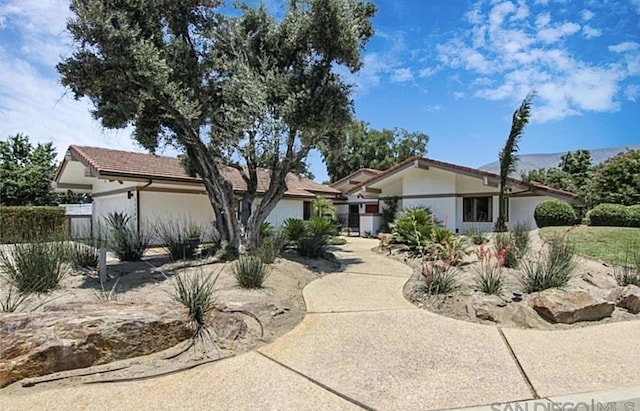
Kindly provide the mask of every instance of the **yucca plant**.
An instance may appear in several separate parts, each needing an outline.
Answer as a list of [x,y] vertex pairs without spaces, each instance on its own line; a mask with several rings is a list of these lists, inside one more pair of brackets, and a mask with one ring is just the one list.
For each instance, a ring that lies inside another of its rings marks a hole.
[[93,269],[97,268],[99,261],[99,252],[100,242],[92,239],[90,239],[85,242],[79,241],[71,241],[66,244],[66,259],[74,269]]
[[518,278],[525,292],[531,293],[551,288],[562,288],[566,287],[573,276],[576,268],[575,249],[564,237],[559,237],[551,240],[549,244],[549,248],[547,252],[539,256],[537,260],[532,262],[523,261],[522,266],[522,273]]
[[448,294],[453,292],[459,288],[457,277],[457,271],[451,266],[441,261],[431,261],[423,260],[422,277],[424,281],[423,287],[426,292],[430,294]]
[[635,285],[640,287],[640,248],[632,246],[627,248],[623,263],[618,265],[614,265],[614,276],[619,286]]
[[7,313],[11,313],[17,311],[21,307],[25,305],[31,298],[32,294],[20,292],[19,290],[10,284],[7,284],[4,288],[4,292],[0,293],[0,312]]
[[182,273],[175,276],[172,289],[170,294],[174,300],[184,305],[188,310],[189,318],[195,327],[194,338],[202,338],[209,335],[206,325],[206,314],[214,307],[215,301],[215,285],[219,275],[205,274],[202,270],[195,273]]
[[473,244],[478,245],[482,245],[490,241],[487,233],[481,230],[480,226],[474,225],[470,225],[466,230],[466,236],[470,239]]
[[240,287],[249,289],[262,288],[265,280],[267,279],[270,273],[270,269],[268,265],[263,262],[259,257],[253,256],[242,256],[233,264],[232,269],[235,279]]
[[16,244],[10,247],[0,247],[0,262],[4,267],[4,276],[5,281],[15,287],[20,293],[43,293],[56,289],[66,272],[63,265],[66,255],[64,243],[58,240],[48,241],[44,239],[39,239],[29,243]]
[[512,229],[512,234],[513,244],[518,260],[525,256],[529,250],[530,246],[530,240],[529,233],[531,229],[528,223],[520,222],[514,225]]
[[271,236],[260,239],[260,243],[254,254],[267,264],[271,264],[275,262],[275,260],[281,253],[284,249],[287,243],[287,237],[283,230],[275,230]]

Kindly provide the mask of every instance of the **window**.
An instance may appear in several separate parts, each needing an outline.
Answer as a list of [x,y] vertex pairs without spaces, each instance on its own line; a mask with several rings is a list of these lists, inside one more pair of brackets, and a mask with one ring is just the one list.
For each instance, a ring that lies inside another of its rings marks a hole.
[[463,197],[463,222],[492,222],[493,211],[492,210],[492,197]]
[[365,207],[365,214],[378,214],[379,212],[379,205],[377,204],[366,204]]
[[304,201],[303,204],[303,220],[310,220],[312,212],[312,202],[310,201]]

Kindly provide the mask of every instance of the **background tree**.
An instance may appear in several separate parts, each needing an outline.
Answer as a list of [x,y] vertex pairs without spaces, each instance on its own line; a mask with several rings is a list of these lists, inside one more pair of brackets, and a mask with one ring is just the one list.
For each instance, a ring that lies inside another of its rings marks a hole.
[[518,145],[521,138],[524,133],[524,127],[528,124],[530,116],[532,103],[536,93],[532,90],[525,98],[517,110],[513,113],[511,130],[503,148],[499,154],[500,170],[499,208],[498,217],[494,228],[496,232],[506,231],[507,229],[505,218],[506,210],[506,197],[507,179],[510,174],[516,171],[515,167],[518,160],[517,152],[519,148]]
[[29,141],[29,137],[20,133],[10,137],[5,141],[0,141],[0,204],[13,206],[34,205],[49,205],[55,203],[56,196],[51,191],[51,184],[56,168],[56,152],[51,143],[32,145]]
[[[283,17],[277,21],[263,6],[256,8],[242,6],[239,15],[226,16],[219,13],[219,0],[109,0],[71,0],[71,10],[75,16],[67,26],[75,41],[75,53],[57,66],[63,84],[71,89],[76,98],[89,97],[94,105],[93,115],[107,128],[135,127],[134,138],[152,153],[163,143],[171,143],[185,152],[193,169],[202,179],[214,211],[217,235],[233,249],[257,246],[259,227],[286,191],[286,176],[289,172],[302,173],[308,152],[322,142],[332,147],[340,143],[340,131],[352,116],[350,89],[334,70],[340,65],[355,73],[361,66],[361,50],[374,32],[369,19],[376,13],[373,4],[360,0],[291,0]],[[239,169],[247,188],[238,202],[230,181],[225,178],[225,166]],[[259,167],[269,168],[270,184],[255,203]]]
[[590,185],[587,197],[589,207],[604,203],[611,203],[629,205],[640,204],[640,150],[631,150],[619,154],[597,167]]
[[344,129],[342,141],[338,147],[331,147],[327,145],[321,145],[321,151],[332,183],[361,168],[370,168],[383,170],[415,155],[425,156],[427,152],[428,135],[420,132],[409,132],[403,129],[384,129],[380,131],[371,128],[367,123],[354,120],[349,127]]
[[575,152],[569,152],[563,155],[557,168],[542,169],[532,170],[522,176],[524,181],[536,181],[551,187],[575,193],[585,198],[589,189],[594,169],[590,152],[586,150],[578,150]]

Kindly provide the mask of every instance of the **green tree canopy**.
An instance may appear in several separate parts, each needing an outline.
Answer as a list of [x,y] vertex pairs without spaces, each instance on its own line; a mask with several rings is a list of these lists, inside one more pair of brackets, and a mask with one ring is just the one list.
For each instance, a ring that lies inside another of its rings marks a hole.
[[586,150],[578,150],[575,152],[569,152],[563,155],[557,168],[542,169],[532,170],[522,176],[525,181],[537,181],[551,187],[575,193],[585,198],[589,189],[594,169],[590,152]]
[[381,170],[388,168],[406,159],[416,155],[426,155],[429,136],[420,132],[409,132],[403,129],[396,129],[392,130],[386,129],[378,130],[371,128],[366,122],[354,121],[344,130],[340,146],[334,147],[322,144],[321,151],[332,183],[361,168],[371,168]]
[[56,197],[51,191],[51,185],[56,167],[56,152],[51,143],[32,145],[27,136],[20,133],[10,137],[5,141],[0,141],[0,204],[13,206],[34,205],[49,205],[55,202]]
[[[193,169],[202,179],[214,211],[217,235],[232,248],[256,247],[260,226],[286,191],[285,177],[290,172],[302,173],[308,152],[323,142],[334,147],[341,142],[341,129],[352,117],[350,89],[335,69],[341,66],[352,72],[361,69],[361,50],[374,32],[370,20],[376,8],[364,0],[290,0],[282,18],[276,19],[262,5],[256,8],[241,6],[237,14],[222,15],[219,0],[71,0],[71,9],[75,17],[67,25],[75,41],[75,53],[57,66],[63,84],[71,89],[76,98],[89,97],[94,105],[94,115],[108,128],[135,127],[134,138],[152,153],[163,143],[173,144],[186,154]],[[237,167],[248,188],[238,203],[231,182],[224,178],[222,166]],[[270,184],[257,202],[257,170],[260,166],[270,169]]]
[[593,206],[604,203],[610,203],[628,205],[640,204],[640,150],[631,150],[619,154],[597,167],[590,185],[587,198],[589,205]]

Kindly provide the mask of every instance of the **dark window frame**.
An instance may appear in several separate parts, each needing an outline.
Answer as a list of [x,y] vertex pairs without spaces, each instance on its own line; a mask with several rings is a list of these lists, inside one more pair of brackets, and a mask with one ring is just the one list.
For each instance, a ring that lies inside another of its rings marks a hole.
[[[463,205],[462,209],[463,215],[463,222],[476,223],[493,223],[493,196],[470,196],[468,197],[463,197]],[[481,202],[487,201],[486,206],[484,206]]]

